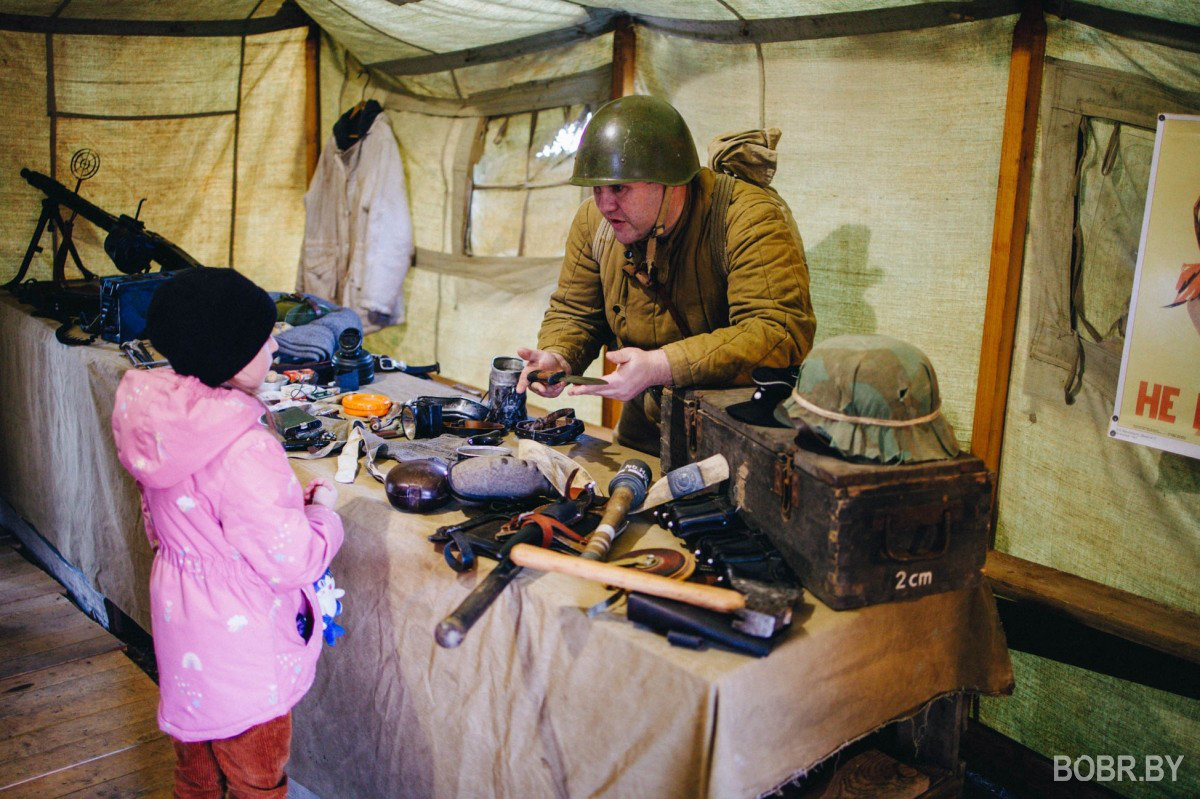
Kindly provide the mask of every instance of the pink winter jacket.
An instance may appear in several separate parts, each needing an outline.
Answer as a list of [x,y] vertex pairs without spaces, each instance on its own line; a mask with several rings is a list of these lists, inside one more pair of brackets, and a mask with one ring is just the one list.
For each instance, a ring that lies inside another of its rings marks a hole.
[[142,492],[147,533],[156,552],[150,579],[152,632],[160,682],[159,725],[163,731],[184,742],[224,739],[290,711],[311,685],[322,640],[319,611],[311,638],[305,643],[297,629],[297,613],[313,614],[318,605],[312,588],[344,541],[340,516],[321,505],[304,505],[303,491],[276,439],[258,422],[265,409],[255,398],[235,389],[209,387],[194,377],[180,376],[168,370],[128,370],[117,389],[112,424],[120,462],[136,478]]

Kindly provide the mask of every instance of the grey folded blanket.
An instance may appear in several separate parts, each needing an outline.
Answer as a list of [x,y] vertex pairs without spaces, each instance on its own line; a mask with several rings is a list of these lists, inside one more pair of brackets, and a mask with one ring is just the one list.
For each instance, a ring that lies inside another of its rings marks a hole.
[[279,355],[287,359],[302,362],[329,360],[337,348],[338,338],[345,329],[354,328],[362,332],[362,323],[357,313],[351,308],[341,308],[303,325],[291,328],[276,336]]

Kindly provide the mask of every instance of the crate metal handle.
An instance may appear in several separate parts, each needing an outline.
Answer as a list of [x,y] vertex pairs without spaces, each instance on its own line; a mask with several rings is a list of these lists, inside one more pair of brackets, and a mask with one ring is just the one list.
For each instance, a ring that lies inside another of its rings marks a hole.
[[891,534],[894,515],[889,513],[884,519],[883,530],[883,548],[885,556],[891,560],[898,562],[908,562],[922,560],[932,560],[944,556],[949,550],[952,532],[952,516],[950,507],[942,511],[939,527],[942,536],[942,545],[937,551],[931,550],[919,553],[897,552],[892,549],[891,542]]

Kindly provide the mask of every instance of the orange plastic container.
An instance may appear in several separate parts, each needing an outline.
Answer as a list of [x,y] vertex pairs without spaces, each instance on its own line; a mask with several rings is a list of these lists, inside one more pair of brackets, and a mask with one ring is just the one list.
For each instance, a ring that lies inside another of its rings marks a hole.
[[386,414],[390,409],[392,402],[387,396],[376,394],[354,393],[344,397],[341,403],[344,414],[361,417],[380,417]]

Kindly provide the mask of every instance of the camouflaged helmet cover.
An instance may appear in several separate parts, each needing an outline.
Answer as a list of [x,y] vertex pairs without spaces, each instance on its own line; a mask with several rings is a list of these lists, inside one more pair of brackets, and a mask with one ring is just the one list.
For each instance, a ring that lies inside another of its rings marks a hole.
[[936,374],[928,358],[920,350],[901,340],[882,335],[849,335],[832,338],[815,346],[802,364],[793,395],[776,407],[777,420],[796,426],[801,421],[845,457],[889,464],[900,464],[951,458],[960,452],[953,429],[939,411],[929,421],[898,427],[831,419],[806,408],[794,398],[796,394],[817,408],[846,416],[895,421],[919,419],[940,410],[941,400]]
[[675,108],[661,99],[643,95],[633,95],[608,102],[599,108],[584,130],[576,156],[571,183],[578,186],[590,187],[638,182],[651,182],[671,186],[685,185],[701,170],[696,147],[686,122]]

